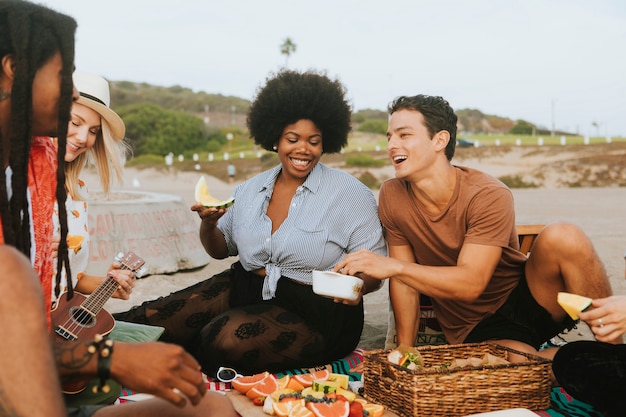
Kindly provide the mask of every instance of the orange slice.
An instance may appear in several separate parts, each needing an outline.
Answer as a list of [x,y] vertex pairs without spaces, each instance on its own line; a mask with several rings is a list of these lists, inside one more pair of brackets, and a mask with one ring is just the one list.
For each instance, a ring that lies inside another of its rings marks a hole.
[[237,378],[231,382],[232,387],[240,393],[245,394],[255,385],[266,377],[270,376],[269,372],[264,372],[249,376],[245,376]]
[[281,378],[278,379],[278,381],[279,389],[286,388],[287,388],[289,383],[291,379],[289,375],[286,375]]
[[305,387],[299,382],[296,379],[292,378],[288,381],[287,387],[296,391],[300,391],[304,390]]
[[369,403],[364,405],[363,406],[363,410],[369,412],[368,416],[371,417],[381,417],[384,413],[384,408],[383,406],[378,404]]
[[293,409],[296,409],[304,407],[304,400],[300,399],[300,400],[281,402],[276,402],[272,403],[274,412],[278,417],[289,417],[290,413]]
[[300,406],[302,407],[296,407],[291,410],[289,414],[289,417],[314,417],[314,416],[313,412],[308,409],[305,405]]
[[278,389],[278,384],[277,380],[273,375],[269,374],[269,375],[253,386],[246,392],[246,396],[251,399],[262,397],[266,397]]
[[313,381],[318,380],[322,381],[328,379],[330,375],[330,371],[325,369],[310,373],[295,375],[291,377],[297,381],[305,387],[310,387],[313,383]]

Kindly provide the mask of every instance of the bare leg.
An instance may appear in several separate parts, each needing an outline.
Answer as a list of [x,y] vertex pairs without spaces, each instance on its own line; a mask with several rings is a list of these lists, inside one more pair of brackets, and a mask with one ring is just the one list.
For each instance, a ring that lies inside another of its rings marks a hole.
[[557,302],[557,293],[561,290],[593,298],[601,298],[610,296],[612,292],[609,280],[604,267],[589,238],[576,226],[564,223],[550,224],[538,235],[526,266],[526,276],[529,288],[533,296],[552,316],[555,321],[562,321],[566,314]]
[[3,337],[1,343],[0,370],[0,416],[65,416],[66,412],[61,395],[61,390],[49,339],[41,285],[27,258],[11,247],[3,245],[0,248],[0,293],[5,295],[0,305],[0,326],[8,337]]
[[221,394],[213,392],[207,392],[200,403],[194,407],[188,402],[184,408],[180,408],[167,401],[158,398],[132,403],[127,403],[119,405],[106,406],[96,412],[93,417],[152,417],[156,416],[163,417],[234,417],[238,416],[232,404],[228,398]]

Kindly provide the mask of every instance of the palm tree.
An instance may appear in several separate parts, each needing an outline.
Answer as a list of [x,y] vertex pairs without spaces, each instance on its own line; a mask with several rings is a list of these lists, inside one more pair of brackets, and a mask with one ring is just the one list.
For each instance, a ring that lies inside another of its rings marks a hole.
[[285,67],[288,67],[288,60],[290,55],[296,51],[296,44],[292,42],[292,41],[288,36],[283,42],[280,48],[282,54],[286,56]]
[[590,124],[594,127],[595,127],[596,131],[596,136],[599,137],[599,128],[600,124],[597,122],[595,121]]

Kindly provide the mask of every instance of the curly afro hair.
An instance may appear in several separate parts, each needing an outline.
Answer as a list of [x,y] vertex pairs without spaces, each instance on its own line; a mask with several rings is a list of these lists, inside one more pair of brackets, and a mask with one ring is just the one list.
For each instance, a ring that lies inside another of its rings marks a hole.
[[302,73],[290,70],[283,70],[273,76],[268,76],[265,86],[260,89],[248,112],[247,125],[251,136],[258,145],[271,152],[273,147],[277,143],[285,127],[303,119],[311,120],[322,132],[323,153],[335,153],[340,151],[347,143],[349,133],[351,129],[351,106],[345,98],[346,90],[339,80],[331,80],[326,74],[310,70]]

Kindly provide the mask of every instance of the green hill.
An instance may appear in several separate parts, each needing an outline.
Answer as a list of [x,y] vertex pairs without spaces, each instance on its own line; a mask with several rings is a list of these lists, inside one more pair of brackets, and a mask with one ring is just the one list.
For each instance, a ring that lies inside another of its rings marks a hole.
[[[202,91],[198,92],[178,85],[169,87],[156,86],[145,83],[138,83],[126,81],[112,81],[111,86],[112,101],[114,109],[125,106],[144,103],[156,104],[167,110],[187,112],[203,119],[208,118],[209,125],[219,128],[234,126],[240,129],[245,129],[245,116],[251,101],[233,96],[226,96],[219,94],[209,94]],[[508,133],[518,122],[509,118],[485,114],[477,109],[459,109],[455,111],[459,119],[459,133],[476,134],[501,134]],[[383,120],[386,124],[387,116],[386,109],[366,109],[357,111],[354,115],[355,128],[368,120]]]

